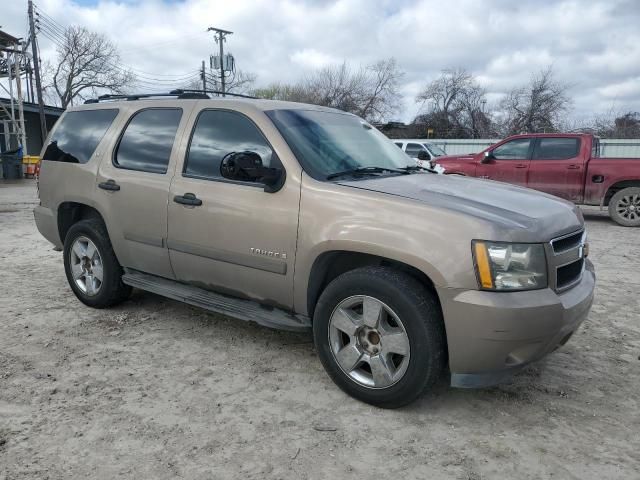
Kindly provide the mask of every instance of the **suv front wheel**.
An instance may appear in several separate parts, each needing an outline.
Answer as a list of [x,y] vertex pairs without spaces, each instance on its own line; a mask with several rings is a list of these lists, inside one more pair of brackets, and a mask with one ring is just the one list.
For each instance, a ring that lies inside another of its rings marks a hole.
[[123,283],[121,279],[123,271],[113,251],[104,223],[99,219],[87,219],[75,223],[69,230],[65,238],[63,255],[66,275],[70,286],[78,299],[87,305],[96,308],[105,308],[124,301],[131,294],[131,288]]
[[314,341],[325,370],[342,390],[361,401],[385,408],[395,408],[410,403],[435,383],[442,373],[446,360],[445,336],[442,315],[434,296],[412,277],[394,269],[383,267],[366,267],[347,272],[331,282],[321,295],[315,310],[313,325]]

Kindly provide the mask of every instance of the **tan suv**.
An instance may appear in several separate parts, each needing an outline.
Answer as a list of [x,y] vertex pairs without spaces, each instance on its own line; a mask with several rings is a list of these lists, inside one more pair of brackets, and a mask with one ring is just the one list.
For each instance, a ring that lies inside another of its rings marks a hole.
[[133,287],[274,328],[313,331],[315,345],[325,369],[338,386],[356,398],[385,408],[409,403],[431,386],[448,366],[453,387],[482,387],[506,380],[513,372],[564,344],[587,316],[592,302],[595,278],[587,253],[583,218],[573,204],[535,191],[496,182],[428,173],[372,126],[356,116],[331,109],[302,104],[228,97],[212,99],[202,93],[176,91],[165,97],[105,97],[68,110],[57,123],[44,150],[40,179],[40,205],[34,210],[37,226],[46,239],[63,249],[66,274],[73,293],[87,305],[101,309],[125,300]]

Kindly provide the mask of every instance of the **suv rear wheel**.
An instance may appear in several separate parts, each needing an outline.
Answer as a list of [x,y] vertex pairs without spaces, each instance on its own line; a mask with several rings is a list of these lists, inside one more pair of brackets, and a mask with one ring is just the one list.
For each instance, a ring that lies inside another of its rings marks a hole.
[[347,272],[331,282],[321,295],[315,310],[313,326],[314,341],[325,370],[342,390],[361,401],[385,408],[395,408],[410,403],[435,383],[442,373],[446,359],[445,336],[441,311],[433,296],[414,278],[396,270],[384,267],[366,267]]
[[623,226],[640,226],[640,187],[629,187],[618,191],[611,199],[609,203],[609,213],[611,218],[617,223]]
[[64,245],[64,262],[66,275],[70,286],[78,299],[87,305],[96,308],[105,308],[124,301],[131,294],[131,288],[123,283],[121,279],[123,271],[113,251],[104,223],[99,219],[87,219],[72,225],[65,238]]

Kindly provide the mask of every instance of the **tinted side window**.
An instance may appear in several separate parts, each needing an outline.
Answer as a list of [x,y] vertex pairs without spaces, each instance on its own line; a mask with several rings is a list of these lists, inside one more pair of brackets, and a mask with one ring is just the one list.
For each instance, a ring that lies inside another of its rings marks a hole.
[[592,158],[596,158],[600,157],[600,142],[599,138],[595,137],[594,137],[592,141],[592,147],[591,156]]
[[409,143],[406,148],[405,151],[409,156],[413,157],[417,157],[418,153],[426,149],[420,145],[415,143]]
[[166,108],[154,108],[136,112],[126,127],[116,151],[114,158],[114,164],[121,168],[156,173],[166,173],[177,130],[182,114],[182,109]]
[[220,171],[220,163],[227,154],[234,152],[251,151],[259,154],[265,167],[271,166],[273,152],[267,141],[252,121],[240,113],[220,110],[206,110],[200,113],[195,126],[187,155],[184,171],[184,175],[202,178],[222,178]]
[[566,159],[576,157],[579,151],[580,141],[578,138],[540,138],[533,155],[533,159]]
[[88,110],[68,112],[60,121],[52,135],[51,140],[44,153],[43,160],[49,160],[83,164],[89,161],[95,150],[118,113],[118,109],[102,109],[98,110]]
[[494,157],[498,159],[507,159],[522,160],[527,159],[531,140],[529,139],[515,139],[499,146],[493,150]]

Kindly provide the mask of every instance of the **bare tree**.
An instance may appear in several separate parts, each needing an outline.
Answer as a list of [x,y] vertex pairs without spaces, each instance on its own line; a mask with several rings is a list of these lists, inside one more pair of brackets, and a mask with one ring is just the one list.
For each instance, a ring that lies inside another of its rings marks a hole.
[[567,126],[566,130],[571,131],[577,131],[595,134],[603,138],[629,139],[634,138],[640,138],[640,112],[627,111],[626,113],[616,112],[613,108],[607,112],[599,114],[589,119],[573,119]]
[[388,117],[397,111],[400,97],[398,90],[402,74],[393,58],[379,61],[371,65],[354,69],[345,62],[341,64],[328,66],[313,72],[299,82],[293,84],[275,83],[263,88],[255,89],[252,93],[258,97],[301,102],[331,107],[356,114],[370,121],[378,121]]
[[505,115],[505,126],[507,134],[547,132],[557,131],[564,115],[571,108],[571,100],[567,93],[569,85],[555,80],[552,66],[549,67],[532,76],[530,81],[527,85],[516,88],[509,92],[502,102],[501,107]]
[[375,63],[366,67],[364,74],[364,81],[365,93],[359,110],[358,115],[369,120],[379,120],[387,119],[393,114],[398,111],[400,99],[399,88],[399,83],[404,74],[399,68],[394,58],[389,58]]
[[459,108],[459,104],[462,98],[471,85],[475,83],[472,75],[464,69],[458,68],[456,69],[445,69],[439,77],[428,84],[425,87],[416,97],[416,102],[421,102],[424,104],[431,104],[426,108],[433,112],[442,112],[446,115]]
[[188,90],[202,90],[203,86],[202,79],[200,78],[191,78],[193,79],[187,81],[178,86],[179,89]]
[[253,73],[249,72],[245,72],[241,70],[238,70],[229,81],[226,87],[228,92],[244,93],[248,93],[253,87],[257,79],[257,75]]
[[276,82],[263,87],[257,88],[251,91],[251,94],[257,97],[266,99],[309,103],[310,99],[308,93],[300,83],[296,84],[289,84]]
[[132,72],[119,66],[120,58],[116,48],[105,36],[90,31],[85,28],[72,26],[65,30],[63,43],[57,47],[57,64],[53,67],[50,79],[49,90],[53,90],[63,108],[73,104],[76,99],[84,99],[88,93],[94,95],[99,91],[118,93],[123,93],[125,88],[133,83],[135,78]]
[[339,65],[328,66],[312,73],[303,82],[303,90],[306,94],[309,103],[326,106],[354,113],[359,113],[362,96],[366,96],[365,89],[365,75],[363,69],[355,71],[345,62]]
[[489,135],[492,128],[492,122],[485,110],[486,102],[486,91],[476,81],[472,74],[461,68],[443,70],[439,77],[426,85],[416,98],[416,103],[422,103],[422,113],[414,120],[414,124],[421,124],[434,130],[435,135],[442,138],[453,137],[479,137]]

